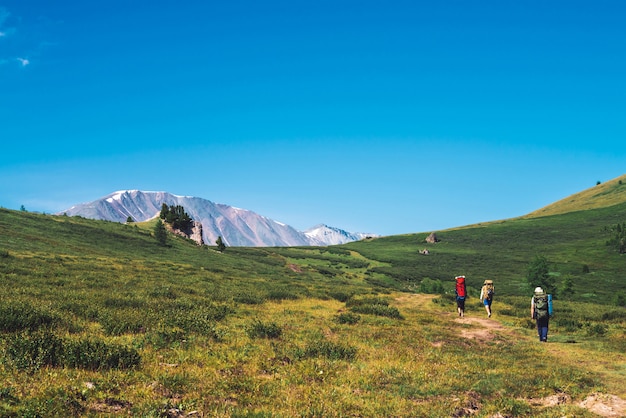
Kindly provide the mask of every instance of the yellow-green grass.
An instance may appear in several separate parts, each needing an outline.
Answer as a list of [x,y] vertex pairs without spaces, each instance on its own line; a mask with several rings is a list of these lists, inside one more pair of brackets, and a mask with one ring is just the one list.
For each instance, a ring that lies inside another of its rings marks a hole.
[[626,201],[626,175],[621,176],[606,182],[598,184],[581,192],[574,194],[547,206],[539,209],[528,214],[526,217],[538,217],[542,216],[562,214],[570,212],[609,207]]
[[[522,326],[523,318],[500,314],[498,310],[512,310],[506,303],[493,304],[495,319],[487,325],[472,320],[485,317],[481,307],[470,303],[465,319],[458,319],[449,301],[433,303],[431,296],[395,293],[385,296],[403,314],[403,320],[364,315],[355,325],[338,324],[334,318],[347,308],[339,301],[314,299],[288,300],[245,307],[218,325],[223,335],[220,342],[195,334],[162,349],[147,343],[143,334],[107,338],[138,347],[142,357],[141,367],[132,370],[88,371],[78,369],[45,367],[27,372],[15,370],[5,363],[0,370],[4,390],[16,400],[4,403],[4,412],[16,414],[37,412],[58,416],[111,413],[118,410],[138,416],[155,416],[171,407],[187,412],[199,411],[206,416],[315,416],[447,416],[464,408],[475,408],[480,417],[498,413],[516,416],[554,416],[558,414],[591,416],[574,404],[591,393],[599,391],[623,395],[624,360],[618,352],[591,344],[557,341],[577,338],[575,333],[566,335],[554,325],[551,330],[551,344],[538,344],[532,330]],[[296,353],[321,342],[331,342],[338,347],[354,347],[356,354],[353,358],[306,357]],[[284,332],[276,339],[251,338],[246,331],[256,321],[277,324]],[[575,400],[567,404],[553,407],[536,406],[533,401],[563,392]],[[84,333],[100,333],[96,327]],[[56,404],[49,401],[51,396],[59,400]]]

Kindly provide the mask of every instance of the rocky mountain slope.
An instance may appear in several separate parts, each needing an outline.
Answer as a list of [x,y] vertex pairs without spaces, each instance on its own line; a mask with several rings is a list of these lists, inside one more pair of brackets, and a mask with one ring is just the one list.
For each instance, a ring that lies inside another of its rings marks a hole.
[[220,235],[227,246],[287,246],[334,245],[359,240],[373,234],[353,233],[324,225],[318,225],[305,231],[299,231],[290,226],[263,216],[251,211],[209,201],[198,197],[180,196],[165,192],[151,192],[135,190],[116,191],[95,201],[76,205],[58,214],[119,222],[126,222],[129,217],[136,222],[146,221],[159,215],[163,202],[169,206],[181,205],[193,220],[202,224],[202,242],[212,245]]

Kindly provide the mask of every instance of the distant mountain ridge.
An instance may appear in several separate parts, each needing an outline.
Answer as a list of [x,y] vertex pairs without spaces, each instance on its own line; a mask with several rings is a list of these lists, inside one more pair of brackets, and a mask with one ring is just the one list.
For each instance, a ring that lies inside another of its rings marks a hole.
[[133,190],[121,190],[91,202],[79,204],[58,213],[70,216],[81,216],[86,218],[122,222],[126,222],[129,216],[136,222],[143,222],[159,216],[163,203],[169,206],[181,205],[193,220],[202,224],[202,240],[210,246],[221,236],[226,245],[259,247],[268,246],[321,246],[342,244],[362,239],[373,234],[351,233],[341,229],[321,224],[304,231],[299,231],[290,226],[263,216],[251,211],[213,202],[202,198],[176,195],[166,192],[157,192]]

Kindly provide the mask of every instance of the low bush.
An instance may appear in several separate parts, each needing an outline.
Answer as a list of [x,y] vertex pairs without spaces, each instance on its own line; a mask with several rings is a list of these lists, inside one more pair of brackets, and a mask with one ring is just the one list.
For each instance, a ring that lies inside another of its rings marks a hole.
[[583,325],[583,324],[575,319],[559,317],[554,319],[555,324],[560,328],[567,332],[573,332],[579,330]]
[[265,297],[257,293],[247,292],[243,292],[234,296],[233,300],[238,303],[249,305],[262,305],[265,301]]
[[159,349],[169,347],[173,345],[179,345],[185,341],[186,335],[185,331],[177,326],[172,326],[161,325],[146,334],[146,341],[152,344],[155,348]]
[[429,278],[425,278],[420,282],[419,289],[419,293],[434,294],[440,294],[444,293],[444,288],[441,280],[434,280]]
[[350,310],[356,313],[367,314],[378,316],[387,317],[397,319],[404,319],[396,307],[391,307],[386,305],[374,304],[371,305],[360,305],[351,307]]
[[341,291],[331,291],[330,293],[329,291],[329,296],[334,299],[341,302],[347,302],[353,295],[349,293]]
[[267,295],[267,299],[276,301],[283,300],[297,300],[300,296],[287,288],[277,288],[269,291]]
[[135,349],[116,344],[107,343],[100,340],[74,340],[63,341],[62,362],[65,367],[78,368],[92,370],[127,369],[137,367],[140,363],[140,355]]
[[24,417],[76,417],[83,416],[86,410],[86,398],[84,394],[77,389],[54,388],[56,389],[48,389],[41,397],[31,398],[27,399],[19,409],[19,416]]
[[622,321],[626,320],[626,309],[621,309],[623,310],[614,310],[607,312],[602,315],[602,320],[605,321]]
[[279,338],[282,334],[282,330],[280,326],[273,322],[267,323],[261,322],[263,321],[256,320],[251,325],[246,328],[246,332],[250,338],[263,338],[272,339]]
[[8,339],[5,349],[5,361],[18,369],[36,370],[44,366],[78,368],[92,370],[127,369],[140,365],[140,356],[137,350],[120,345],[108,343],[98,340],[75,340],[63,339],[47,330],[32,333],[28,332],[13,335]]
[[355,296],[346,301],[346,306],[349,307],[359,306],[366,305],[379,305],[388,306],[389,304],[388,299],[375,296],[365,296],[357,297]]
[[345,313],[341,313],[335,316],[333,320],[338,323],[341,324],[348,324],[353,325],[359,322],[360,320],[360,316],[356,314],[349,312]]
[[145,330],[147,322],[146,316],[137,311],[133,312],[107,313],[101,315],[98,319],[106,335],[117,336],[129,333],[134,334],[142,332]]
[[8,337],[5,349],[5,360],[11,365],[18,369],[36,370],[43,366],[49,366],[53,367],[62,366],[63,340],[48,330],[29,333],[25,332]]
[[454,304],[455,302],[455,295],[451,294],[443,294],[439,296],[432,299],[432,303],[439,305],[447,305]]
[[605,336],[608,331],[608,327],[604,324],[597,323],[593,324],[586,324],[586,331],[588,336],[593,337],[600,337]]
[[61,322],[57,316],[43,309],[37,308],[27,303],[9,301],[0,306],[0,331],[9,332],[18,332],[24,330],[29,330],[33,331],[45,327],[53,327]]
[[296,349],[295,357],[298,359],[313,358],[322,357],[331,360],[352,360],[356,357],[357,349],[349,346],[324,340],[317,340],[309,343],[306,347],[302,348]]

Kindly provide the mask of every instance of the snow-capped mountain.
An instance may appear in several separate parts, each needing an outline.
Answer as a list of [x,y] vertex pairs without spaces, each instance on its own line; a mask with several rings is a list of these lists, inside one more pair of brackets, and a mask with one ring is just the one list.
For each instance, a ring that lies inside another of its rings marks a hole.
[[337,228],[320,225],[303,232],[297,230],[290,226],[257,214],[251,211],[209,201],[198,197],[180,196],[165,192],[147,192],[136,190],[127,190],[115,192],[92,202],[76,205],[58,214],[119,222],[126,222],[129,216],[137,223],[159,216],[163,203],[172,206],[180,205],[193,220],[202,223],[202,237],[204,242],[212,246],[220,235],[227,246],[285,246],[334,245],[363,239],[367,234],[350,233]]
[[310,238],[312,242],[319,242],[319,245],[330,245],[327,243],[340,244],[356,241],[375,236],[374,234],[356,233],[351,233],[335,227],[328,226],[323,224],[319,224],[304,231],[305,235]]

